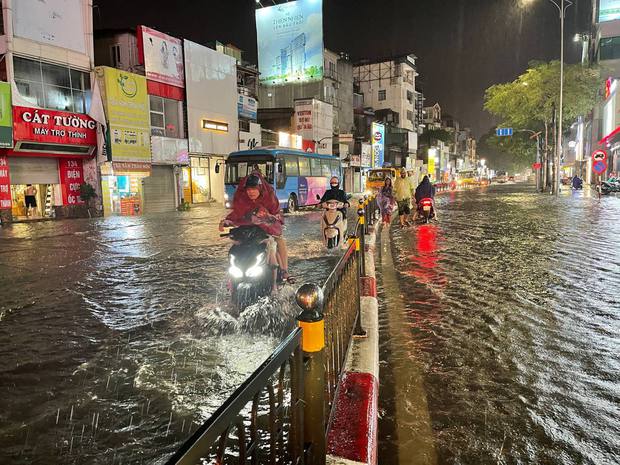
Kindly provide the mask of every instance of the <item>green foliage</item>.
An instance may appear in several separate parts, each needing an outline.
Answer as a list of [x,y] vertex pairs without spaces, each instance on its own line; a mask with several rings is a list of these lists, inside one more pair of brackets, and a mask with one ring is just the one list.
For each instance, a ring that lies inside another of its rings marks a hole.
[[[515,80],[511,82],[493,85],[486,90],[485,95],[484,109],[501,120],[503,126],[541,130],[544,125],[552,120],[554,108],[559,108],[559,95],[560,65],[559,61],[553,61],[548,63],[532,62],[527,70]],[[590,112],[600,97],[602,82],[600,69],[596,67],[586,67],[580,64],[564,65],[564,93],[563,116],[564,123],[571,123],[578,117]]]
[[91,184],[87,183],[84,183],[80,185],[80,199],[88,203],[91,199],[97,198],[97,194],[94,188]]
[[441,141],[447,144],[451,143],[453,140],[453,135],[449,132],[443,129],[432,129],[430,130],[426,130],[420,137],[420,141],[422,145],[426,145],[431,146],[433,140]]
[[478,143],[477,149],[479,157],[487,160],[487,164],[491,169],[513,173],[521,171],[525,168],[529,167],[536,160],[536,141],[531,139],[529,133],[517,133],[512,137],[496,137],[494,128],[481,137]]

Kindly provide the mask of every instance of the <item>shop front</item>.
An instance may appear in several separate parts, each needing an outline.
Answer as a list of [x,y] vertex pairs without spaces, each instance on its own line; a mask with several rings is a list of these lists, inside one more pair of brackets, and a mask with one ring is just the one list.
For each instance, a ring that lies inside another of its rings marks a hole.
[[81,186],[84,181],[83,162],[92,158],[96,148],[96,122],[87,115],[35,108],[15,106],[12,110],[14,148],[3,150],[0,162],[0,188],[2,205],[5,210],[10,205],[11,216],[15,220],[84,216],[88,213],[83,207],[85,203],[80,197]]
[[189,169],[188,139],[171,138],[158,136],[152,136],[151,140],[152,150],[152,160],[153,164],[151,176],[144,180],[144,186],[145,212],[150,213],[172,211],[185,202],[190,202],[190,196],[186,197],[185,172]]
[[101,165],[101,174],[104,215],[138,216],[143,213],[144,200],[143,199],[143,181],[151,175],[151,164],[143,162],[108,162]]

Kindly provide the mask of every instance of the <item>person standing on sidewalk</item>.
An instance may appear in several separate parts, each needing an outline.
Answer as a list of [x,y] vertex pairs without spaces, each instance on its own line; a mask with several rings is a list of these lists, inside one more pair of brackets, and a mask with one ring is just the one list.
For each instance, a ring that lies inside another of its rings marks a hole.
[[378,196],[378,200],[380,212],[382,216],[382,221],[385,226],[389,225],[391,221],[391,216],[394,206],[396,202],[394,197],[392,181],[391,177],[386,177],[384,182],[384,186],[380,190]]
[[400,171],[400,176],[394,181],[394,195],[397,203],[400,224],[402,228],[411,224],[406,220],[411,213],[410,205],[412,194],[412,189],[405,170],[404,169]]

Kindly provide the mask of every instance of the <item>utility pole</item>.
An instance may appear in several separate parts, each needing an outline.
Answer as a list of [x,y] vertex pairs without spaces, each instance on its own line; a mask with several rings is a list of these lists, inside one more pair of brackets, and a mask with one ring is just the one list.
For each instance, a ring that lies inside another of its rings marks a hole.
[[565,17],[567,8],[573,4],[571,0],[560,0],[559,4],[557,0],[548,0],[558,8],[560,15],[560,30],[561,34],[560,61],[560,86],[559,109],[559,116],[557,136],[557,143],[554,163],[555,167],[554,193],[556,197],[559,195],[560,183],[560,164],[562,148],[563,114],[563,98],[564,76],[564,31]]

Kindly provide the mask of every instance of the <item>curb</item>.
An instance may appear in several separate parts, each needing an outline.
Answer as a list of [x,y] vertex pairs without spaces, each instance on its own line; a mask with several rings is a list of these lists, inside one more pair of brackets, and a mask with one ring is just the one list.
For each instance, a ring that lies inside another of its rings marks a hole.
[[346,359],[343,373],[333,405],[333,415],[327,433],[327,452],[326,465],[354,465],[358,464],[377,465],[377,437],[379,374],[378,312],[375,272],[374,253],[376,237],[374,227],[371,227],[366,239],[365,259],[366,263],[366,276],[361,279],[361,323],[367,334],[363,337],[353,337]]

